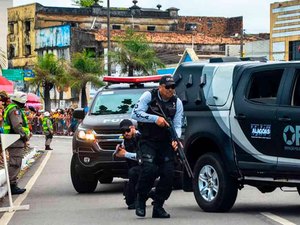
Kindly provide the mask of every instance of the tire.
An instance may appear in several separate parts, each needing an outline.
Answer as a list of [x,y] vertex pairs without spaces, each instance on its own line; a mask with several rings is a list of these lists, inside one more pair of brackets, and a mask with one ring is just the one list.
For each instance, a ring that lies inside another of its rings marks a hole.
[[71,173],[71,177],[72,183],[75,189],[78,193],[93,193],[97,185],[98,181],[97,179],[84,179],[76,170],[78,163],[77,155],[74,154],[71,161],[71,165],[70,167]]
[[113,177],[107,176],[103,176],[105,177],[100,177],[99,180],[100,183],[103,184],[111,184],[113,180]]
[[236,181],[228,175],[223,164],[219,155],[215,153],[207,153],[199,158],[197,162],[194,170],[195,178],[193,182],[194,195],[197,202],[199,206],[203,211],[210,212],[225,212],[230,210],[234,204],[236,200],[238,189]]

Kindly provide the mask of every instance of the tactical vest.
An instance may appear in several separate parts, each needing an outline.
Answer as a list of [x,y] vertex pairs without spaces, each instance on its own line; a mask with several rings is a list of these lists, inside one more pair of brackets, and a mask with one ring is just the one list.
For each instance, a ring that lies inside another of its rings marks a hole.
[[4,112],[4,117],[3,115],[4,123],[3,127],[4,131],[4,134],[14,134],[15,132],[11,129],[11,125],[8,120],[8,115],[10,111],[14,108],[17,108],[21,113],[23,121],[23,127],[22,125],[23,130],[28,137],[30,134],[30,130],[28,125],[28,121],[27,118],[24,113],[16,104],[12,103],[6,107],[6,108]]
[[[151,99],[152,99],[149,104],[148,111],[147,109],[146,113],[155,115],[162,116],[159,108],[156,103],[160,104],[161,107],[164,112],[165,116],[170,119],[173,120],[176,113],[176,108],[177,98],[178,97],[174,96],[166,102],[162,101],[158,96],[158,89],[153,89],[151,92]],[[164,127],[160,127],[154,123],[150,123],[138,122],[138,129],[142,135],[142,139],[145,139],[155,141],[166,141],[171,139],[171,136],[169,130]]]
[[[124,143],[126,151],[129,152],[133,153],[137,153],[138,147],[138,143],[140,136],[140,135],[141,134],[137,133],[136,132],[135,137],[134,137],[128,140],[129,139],[124,139]],[[134,166],[137,166],[138,165],[137,161],[132,160],[130,159],[126,159],[127,163],[128,163],[128,167],[130,168]]]
[[48,128],[47,122],[49,119],[50,123],[50,129],[53,130],[53,126],[51,121],[48,117],[44,117],[42,123],[43,131],[45,132],[49,131],[49,126]]

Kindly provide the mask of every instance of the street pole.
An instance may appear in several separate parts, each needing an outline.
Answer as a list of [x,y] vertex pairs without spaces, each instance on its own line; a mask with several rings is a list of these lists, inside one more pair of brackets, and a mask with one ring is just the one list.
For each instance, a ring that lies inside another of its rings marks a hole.
[[244,30],[242,27],[240,37],[240,57],[244,57],[243,52],[244,37]]
[[109,54],[111,49],[110,32],[110,0],[107,0],[107,53],[108,51],[107,60],[107,68],[108,76],[111,76],[111,63],[110,56]]

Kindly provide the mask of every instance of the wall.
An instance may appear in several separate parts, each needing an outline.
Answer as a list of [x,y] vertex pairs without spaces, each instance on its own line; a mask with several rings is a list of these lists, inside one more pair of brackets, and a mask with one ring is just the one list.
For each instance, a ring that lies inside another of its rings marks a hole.
[[[6,55],[7,49],[7,32],[8,28],[7,23],[7,8],[12,7],[13,5],[13,0],[1,0],[0,15],[0,25],[1,29],[0,36],[0,47],[5,53]],[[7,62],[5,66],[4,68],[7,68]],[[0,73],[1,75],[1,70]]]
[[261,40],[259,41],[255,41],[247,43],[245,43],[244,48],[244,56],[247,57],[253,56],[254,57],[265,56],[268,60],[270,59],[269,50],[270,41],[268,40]]
[[[36,4],[26,5],[12,8],[8,9],[8,24],[9,28],[8,41],[8,49],[11,49],[8,51],[9,63],[9,68],[28,68],[32,67],[36,58],[35,47],[35,16]],[[30,46],[30,52],[25,51],[26,46]],[[12,51],[11,45],[14,47],[14,51]],[[28,23],[30,27],[27,27]],[[27,28],[31,28],[28,31]],[[11,57],[14,55],[16,57]]]

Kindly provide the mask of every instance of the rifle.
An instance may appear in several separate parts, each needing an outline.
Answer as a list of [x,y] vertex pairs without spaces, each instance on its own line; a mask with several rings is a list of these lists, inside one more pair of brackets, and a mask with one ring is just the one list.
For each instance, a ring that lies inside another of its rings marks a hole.
[[167,118],[163,110],[162,109],[160,104],[156,101],[156,104],[161,112],[161,116],[163,116],[165,120],[169,123],[170,127],[169,128],[171,135],[172,141],[176,141],[178,143],[177,147],[178,146],[176,153],[177,156],[180,162],[184,167],[185,168],[187,173],[190,178],[194,178],[194,175],[192,170],[185,155],[183,147],[177,134],[172,121],[171,118]]

